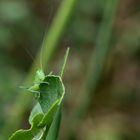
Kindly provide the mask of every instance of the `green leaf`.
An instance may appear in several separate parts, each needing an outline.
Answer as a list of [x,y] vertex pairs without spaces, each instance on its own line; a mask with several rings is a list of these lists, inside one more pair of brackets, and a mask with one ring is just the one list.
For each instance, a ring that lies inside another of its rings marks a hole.
[[31,127],[29,130],[20,130],[16,132],[11,136],[9,140],[32,140],[33,138],[36,140],[38,140],[41,136],[42,140],[46,140],[46,136],[47,138],[47,140],[55,140],[57,137],[59,129],[60,123],[60,105],[64,95],[65,90],[62,81],[61,76],[49,75],[45,77],[44,81],[40,83],[39,87],[40,97],[38,98],[38,102],[33,109],[30,115],[29,120]]
[[[46,76],[43,82],[43,84],[42,82],[39,87],[40,89],[40,98],[38,100],[44,113],[48,112],[49,110],[57,100],[60,100],[60,103],[64,95],[64,84],[63,86],[62,80],[60,76],[51,75],[47,75],[49,76]],[[48,84],[44,83],[45,82],[50,83]]]
[[38,126],[38,125],[40,121],[43,117],[43,114],[39,113],[41,114],[38,114],[34,117],[31,128],[28,130],[19,130],[14,133],[9,139],[10,140],[31,140],[39,133],[40,133],[41,130]]
[[44,83],[40,84],[40,95],[39,102],[42,108],[43,110],[44,108],[44,113],[46,110],[46,112],[42,120],[39,125],[41,127],[45,126],[45,124],[49,125],[51,124],[58,107],[59,107],[61,102],[64,95],[64,86],[62,82],[62,80],[60,76],[49,75],[47,76],[46,77],[44,81],[49,83],[49,85],[48,85]]
[[57,109],[59,106],[59,100],[57,100],[54,104],[53,106],[52,104],[52,106],[48,112],[46,113],[38,126],[41,127],[45,126],[46,124],[49,125],[51,124]]
[[44,140],[57,140],[60,126],[61,116],[61,106],[58,107],[60,108],[58,108],[52,123],[50,128],[46,139]]
[[32,126],[32,122],[35,116],[40,113],[43,113],[42,109],[39,103],[37,103],[32,110],[30,114],[29,121],[29,122]]

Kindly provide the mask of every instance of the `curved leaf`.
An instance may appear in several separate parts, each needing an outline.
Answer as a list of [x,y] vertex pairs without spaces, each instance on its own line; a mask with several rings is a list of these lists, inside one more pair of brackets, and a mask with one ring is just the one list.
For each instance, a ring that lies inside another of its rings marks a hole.
[[41,130],[38,126],[38,125],[40,121],[43,117],[45,115],[41,114],[38,114],[34,117],[31,128],[28,130],[19,130],[14,133],[9,139],[10,140],[32,140],[40,131]]
[[[60,100],[60,103],[62,98],[63,98],[64,93],[65,89],[64,91],[64,86],[62,82],[62,80],[60,76],[50,75],[49,75],[45,77],[44,81],[40,84],[39,89],[40,87],[40,98],[38,100],[44,113],[48,112],[48,111],[57,100]],[[47,83],[49,84],[46,84]]]
[[40,97],[38,98],[38,102],[33,109],[30,115],[29,120],[31,127],[29,130],[19,130],[14,133],[9,139],[10,140],[30,140],[34,139],[36,140],[40,139],[37,137],[42,137],[42,140],[46,140],[46,136],[47,138],[47,140],[51,140],[50,138],[52,137],[53,139],[52,140],[57,137],[60,123],[60,105],[64,95],[65,90],[63,85],[62,80],[60,76],[51,75],[47,75],[44,80],[40,83],[39,87]]

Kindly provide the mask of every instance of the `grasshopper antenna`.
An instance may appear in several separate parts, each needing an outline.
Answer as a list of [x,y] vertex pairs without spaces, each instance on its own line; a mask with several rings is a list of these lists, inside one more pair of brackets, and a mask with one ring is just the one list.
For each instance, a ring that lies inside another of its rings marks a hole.
[[69,53],[70,48],[68,47],[65,54],[64,59],[64,60],[61,71],[60,72],[61,79],[63,77],[64,71],[67,61]]
[[33,56],[30,52],[26,47],[23,47],[23,48],[29,56],[34,63],[34,57]]
[[43,50],[43,46],[42,45],[40,52],[40,67],[42,71],[44,71],[43,68],[42,59],[43,55],[43,51],[41,50]]
[[40,68],[44,73],[43,66],[43,54],[44,56],[43,51],[43,47],[44,49],[46,39],[45,38],[46,34],[47,34],[45,30],[45,35],[44,36],[42,45],[40,49]]
[[32,63],[36,63],[35,64],[37,67],[38,65],[35,60],[34,62],[34,60],[35,59],[31,53],[26,47],[22,47],[26,52],[32,61]]

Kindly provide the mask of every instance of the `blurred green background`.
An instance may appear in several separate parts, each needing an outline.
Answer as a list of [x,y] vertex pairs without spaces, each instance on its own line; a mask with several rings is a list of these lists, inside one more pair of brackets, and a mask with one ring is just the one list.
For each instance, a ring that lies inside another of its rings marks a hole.
[[[46,46],[45,48],[53,46],[55,49],[47,53],[44,51],[43,56],[48,55],[49,58],[47,62],[43,59],[42,65],[48,64],[45,70],[46,74],[51,71],[57,74],[61,66],[66,47],[70,46],[70,54],[65,73],[64,80],[66,88],[66,92],[63,110],[63,115],[59,140],[140,140],[140,81],[140,0],[74,0],[72,7],[66,15],[65,13],[71,0],[30,0],[1,0],[0,3],[0,98],[0,140],[5,140],[16,130],[20,128],[29,128],[28,119],[29,115],[35,100],[29,97],[29,93],[22,95],[22,90],[18,87],[23,84],[42,45],[45,33],[51,43],[52,39],[50,33],[55,39],[55,33],[58,34],[55,45]],[[67,1],[67,4],[60,7],[61,3]],[[22,103],[17,103],[19,98],[22,98]],[[66,18],[64,24],[62,23],[64,15]],[[61,9],[61,16],[57,14]],[[60,28],[60,33],[56,32]],[[30,81],[29,86],[33,83]]]

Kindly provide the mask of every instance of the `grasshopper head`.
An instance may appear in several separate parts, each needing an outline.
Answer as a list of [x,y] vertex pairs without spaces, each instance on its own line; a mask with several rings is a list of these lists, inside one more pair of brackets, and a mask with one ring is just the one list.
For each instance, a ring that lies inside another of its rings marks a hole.
[[35,77],[35,79],[34,83],[39,83],[43,81],[45,77],[45,75],[43,71],[44,70],[37,70]]

